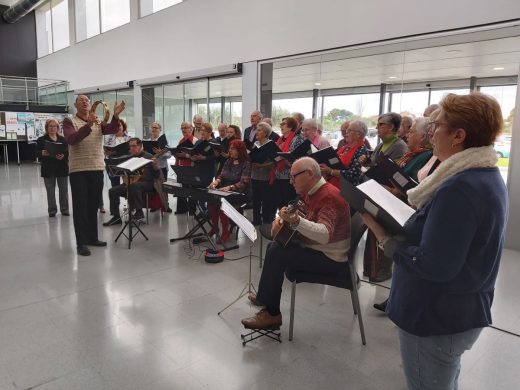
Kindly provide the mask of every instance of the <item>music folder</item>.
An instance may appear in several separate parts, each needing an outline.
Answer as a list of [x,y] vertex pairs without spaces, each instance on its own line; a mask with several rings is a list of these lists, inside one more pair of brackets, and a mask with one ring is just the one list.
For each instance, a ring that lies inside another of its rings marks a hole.
[[215,141],[210,141],[209,144],[213,150],[217,151],[218,152],[222,152],[227,153],[229,148],[229,140],[228,138],[224,138],[220,143]]
[[186,148],[193,148],[194,146],[194,144],[188,139],[187,139],[176,147],[170,148],[168,148],[173,155],[174,155],[177,153],[186,153],[181,149]]
[[311,154],[310,157],[314,158],[319,164],[324,164],[333,169],[342,170],[346,169],[346,168],[341,161],[335,150],[330,145],[329,147],[319,150]]
[[291,162],[297,160],[297,159],[305,156],[309,156],[318,150],[311,142],[310,140],[306,139],[300,145],[291,152],[281,152],[277,153],[279,157],[281,157]]
[[154,141],[150,140],[143,140],[143,149],[149,153],[154,155],[153,148],[164,149],[168,144],[165,134],[162,134],[158,139]]
[[200,140],[192,147],[181,147],[181,152],[184,152],[190,154],[190,156],[197,155],[206,155],[212,150],[210,145],[208,141],[204,140]]
[[202,182],[202,173],[200,169],[196,167],[192,166],[186,166],[170,165],[172,169],[176,175],[177,182],[183,185],[187,185],[196,187],[200,187]]
[[372,217],[392,235],[403,234],[403,227],[408,219],[415,213],[415,210],[388,191],[374,180],[370,180],[357,186],[355,186],[342,176],[340,177],[341,186],[341,194],[345,199],[356,211],[369,213]]
[[259,147],[255,146],[253,148],[250,152],[249,155],[251,162],[256,163],[263,163],[269,160],[274,161],[278,157],[278,153],[281,153],[281,151],[277,144],[271,140],[269,140]]
[[47,140],[45,140],[45,148],[51,157],[56,157],[57,154],[63,154],[67,151],[68,145],[65,143],[58,142],[54,142]]
[[104,146],[105,149],[111,152],[111,156],[115,157],[120,156],[128,155],[129,151],[129,142],[127,141],[114,146]]
[[372,167],[365,172],[366,176],[376,181],[381,185],[394,186],[405,196],[408,190],[415,187],[419,184],[412,178],[398,165],[391,159],[383,154],[377,156],[376,165]]

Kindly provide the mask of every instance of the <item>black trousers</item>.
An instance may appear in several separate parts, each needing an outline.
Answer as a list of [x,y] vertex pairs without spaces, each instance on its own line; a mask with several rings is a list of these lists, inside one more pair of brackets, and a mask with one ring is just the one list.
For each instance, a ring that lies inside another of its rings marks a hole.
[[332,276],[336,275],[346,267],[344,263],[337,262],[329,258],[319,251],[308,248],[304,248],[297,244],[291,243],[284,248],[276,242],[272,242],[268,246],[260,280],[258,289],[257,300],[266,306],[267,311],[272,315],[276,315],[280,313],[280,302],[285,271],[288,267],[294,272],[309,273],[313,273],[325,276],[329,275]]
[[273,188],[268,181],[256,180],[252,180],[253,219],[253,225],[269,224],[273,222],[276,210],[274,200]]
[[97,215],[99,204],[99,200],[102,192],[103,184],[103,171],[85,171],[71,173],[69,177],[70,181],[73,210],[73,219],[77,245],[83,245],[94,242],[98,240],[98,224]]
[[289,202],[295,200],[297,196],[296,192],[289,179],[277,179],[274,184],[273,193],[275,200],[275,205],[277,209],[288,206]]
[[[149,181],[141,181],[130,184],[128,188],[129,204],[132,209],[141,210],[144,205],[143,194],[146,192],[150,192],[154,189],[153,182]],[[127,197],[127,186],[124,184],[123,184],[113,187],[109,190],[110,210],[111,215],[116,216],[120,215],[119,211],[120,197]]]

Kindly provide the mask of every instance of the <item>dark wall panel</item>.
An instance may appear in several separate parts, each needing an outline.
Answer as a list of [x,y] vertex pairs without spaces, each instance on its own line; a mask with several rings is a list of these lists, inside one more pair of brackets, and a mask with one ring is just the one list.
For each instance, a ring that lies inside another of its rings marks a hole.
[[[35,23],[35,16],[34,11],[28,14],[14,24],[8,24],[0,17],[0,75],[27,77],[37,77],[37,69],[36,65],[37,55],[36,30]],[[0,14],[4,12],[8,7],[0,4]]]

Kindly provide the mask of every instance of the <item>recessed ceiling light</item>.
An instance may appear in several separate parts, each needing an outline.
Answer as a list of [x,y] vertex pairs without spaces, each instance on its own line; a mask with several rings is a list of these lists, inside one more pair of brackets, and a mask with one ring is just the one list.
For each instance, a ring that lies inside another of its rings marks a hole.
[[500,70],[504,70],[504,67],[495,67],[492,69],[496,71]]
[[397,79],[397,77],[395,76],[390,76],[387,78],[392,79]]
[[320,82],[316,82],[315,85],[316,86],[321,86],[321,83]]

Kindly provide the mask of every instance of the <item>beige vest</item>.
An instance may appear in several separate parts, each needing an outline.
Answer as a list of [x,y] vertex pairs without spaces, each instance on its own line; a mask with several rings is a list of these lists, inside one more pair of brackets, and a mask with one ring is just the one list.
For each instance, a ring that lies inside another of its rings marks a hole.
[[[103,147],[102,149],[103,139],[102,130],[100,124],[93,124],[91,135],[89,135],[77,144],[69,146],[69,172],[71,173],[85,171],[101,171],[105,169]],[[71,119],[76,131],[87,123],[76,115],[71,118]]]

